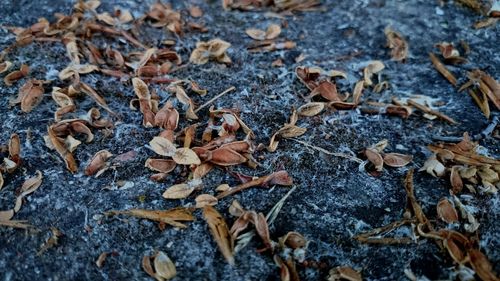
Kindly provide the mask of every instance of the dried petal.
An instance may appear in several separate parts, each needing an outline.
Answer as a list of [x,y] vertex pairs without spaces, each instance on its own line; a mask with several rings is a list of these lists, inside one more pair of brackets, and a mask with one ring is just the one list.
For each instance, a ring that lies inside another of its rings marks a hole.
[[369,161],[374,165],[376,170],[378,171],[382,171],[383,169],[384,160],[383,159],[380,153],[374,149],[368,148],[366,149],[365,150],[365,154],[368,160]]

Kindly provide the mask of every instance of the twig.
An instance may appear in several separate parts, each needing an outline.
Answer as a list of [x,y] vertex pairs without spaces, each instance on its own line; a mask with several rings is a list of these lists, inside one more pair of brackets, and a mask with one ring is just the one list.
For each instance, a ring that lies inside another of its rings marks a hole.
[[194,111],[196,113],[205,107],[209,105],[222,96],[236,89],[234,86],[232,86],[230,87],[214,97],[199,107]]
[[303,141],[301,141],[297,139],[292,138],[289,140],[292,140],[305,146],[320,152],[324,153],[328,155],[344,158],[354,161],[358,163],[363,163],[363,161],[362,160],[358,158],[345,153],[337,153],[331,152],[323,148],[315,146]]
[[430,114],[437,116],[437,117],[446,121],[452,124],[459,124],[455,120],[448,116],[440,112],[433,110],[432,109],[413,100],[409,99],[407,102],[408,105],[411,105],[424,112]]

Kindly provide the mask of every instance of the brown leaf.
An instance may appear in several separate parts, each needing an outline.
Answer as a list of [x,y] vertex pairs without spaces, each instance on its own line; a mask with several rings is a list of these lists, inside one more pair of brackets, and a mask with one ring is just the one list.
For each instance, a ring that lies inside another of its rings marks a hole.
[[10,73],[4,77],[4,83],[8,86],[12,86],[15,81],[19,80],[28,75],[29,71],[30,70],[28,65],[23,64],[20,69],[21,70],[14,71]]
[[381,71],[385,68],[385,66],[382,61],[376,60],[374,61],[370,61],[363,71],[364,75],[364,84],[365,86],[369,86],[373,85],[373,83],[371,79],[374,73],[375,74],[376,74]]
[[63,159],[65,161],[67,169],[72,173],[74,173],[77,171],[78,167],[74,158],[72,154],[67,148],[65,145],[64,140],[62,140],[58,137],[54,131],[54,126],[56,125],[53,125],[48,128],[48,133],[49,139],[54,148]]
[[456,210],[450,201],[446,198],[443,198],[438,202],[437,207],[437,213],[439,217],[439,218],[448,223],[451,223],[458,222],[458,215]]
[[247,158],[246,158],[237,152],[232,149],[228,147],[221,147],[210,152],[211,157],[209,157],[211,163],[222,166],[229,166],[236,165],[247,162]]
[[389,27],[386,27],[384,31],[385,34],[387,39],[387,45],[391,50],[391,56],[392,60],[399,61],[403,61],[407,58],[408,54],[408,44],[402,36],[398,33],[394,31]]
[[304,236],[297,232],[289,232],[284,236],[279,238],[279,243],[282,248],[289,247],[293,249],[304,248],[307,246],[307,241]]
[[4,179],[1,170],[0,172],[0,191],[3,187],[4,183]]
[[179,222],[182,221],[193,221],[194,218],[189,209],[181,207],[167,210],[148,210],[140,209],[118,210],[112,210],[105,213],[106,215],[110,216],[122,214],[150,220],[165,223],[175,227],[184,228],[187,226]]
[[21,152],[21,146],[20,139],[18,135],[19,134],[13,133],[10,137],[8,145],[9,157],[9,159],[18,165],[20,164],[21,160],[20,154]]
[[203,216],[207,223],[210,229],[210,231],[220,250],[223,255],[227,261],[230,265],[234,265],[234,242],[231,235],[230,235],[228,227],[224,219],[220,213],[216,209],[208,205],[203,208]]
[[411,162],[413,157],[410,155],[401,154],[397,153],[388,153],[383,155],[384,164],[391,167],[401,167],[405,166]]
[[232,45],[227,42],[217,38],[211,40],[207,42],[198,42],[196,45],[196,49],[192,52],[189,61],[195,64],[204,64],[211,60],[215,60],[221,63],[227,63],[227,64],[231,63],[231,59],[229,57],[226,53],[226,50]]
[[170,101],[168,101],[162,109],[157,112],[155,116],[154,121],[155,126],[156,126],[169,130],[174,130],[177,128],[179,120],[179,114],[177,110],[175,109]]
[[452,188],[453,193],[456,194],[460,193],[463,187],[463,182],[460,176],[459,171],[460,166],[453,166],[450,173],[450,181]]
[[92,158],[85,170],[85,175],[90,176],[94,175],[94,174],[98,173],[106,167],[107,163],[106,163],[109,158],[112,157],[113,154],[106,150],[101,150],[96,153]]
[[268,177],[265,181],[265,183],[267,183],[271,185],[276,185],[289,186],[293,185],[293,180],[285,170],[281,170],[273,173],[270,175]]
[[176,165],[175,161],[168,159],[158,159],[148,158],[145,163],[145,167],[146,167],[154,171],[160,172],[163,173],[168,173],[174,170],[176,166]]
[[380,172],[381,170],[382,172],[383,168],[384,161],[380,153],[374,149],[370,148],[366,148],[364,153],[368,160],[369,161],[374,165],[376,170]]
[[317,95],[321,96],[329,101],[342,101],[342,99],[339,95],[337,91],[336,85],[334,83],[325,80],[325,81],[320,82],[318,86],[314,88],[314,90],[310,93],[309,98],[311,98]]
[[217,204],[218,202],[217,198],[214,197],[214,196],[207,194],[201,194],[195,198],[196,204],[196,208],[203,208],[208,205],[213,206]]

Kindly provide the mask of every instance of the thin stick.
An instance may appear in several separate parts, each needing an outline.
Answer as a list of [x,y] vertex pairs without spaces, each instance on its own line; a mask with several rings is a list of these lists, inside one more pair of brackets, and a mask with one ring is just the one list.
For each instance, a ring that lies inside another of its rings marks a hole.
[[360,159],[356,157],[352,156],[348,154],[342,153],[337,153],[331,152],[323,148],[312,145],[306,142],[292,138],[290,139],[301,144],[312,149],[319,151],[328,155],[345,158],[356,162],[358,163],[362,163],[364,162]]
[[208,101],[199,107],[194,111],[196,113],[202,109],[209,105],[222,96],[236,89],[234,86],[232,86],[230,87],[224,91]]
[[413,100],[409,99],[407,102],[407,104],[413,106],[422,111],[426,113],[434,115],[441,119],[442,119],[452,124],[457,124],[459,123],[450,117],[440,112],[433,110],[432,109]]

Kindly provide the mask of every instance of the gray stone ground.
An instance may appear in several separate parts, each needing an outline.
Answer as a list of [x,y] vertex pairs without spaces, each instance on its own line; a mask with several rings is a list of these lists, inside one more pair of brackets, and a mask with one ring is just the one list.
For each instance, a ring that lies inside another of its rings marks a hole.
[[[381,94],[366,92],[364,98],[379,101],[389,101],[391,96],[404,97],[413,94],[427,95],[445,103],[438,109],[461,122],[458,126],[428,120],[417,114],[406,120],[394,117],[364,115],[359,112],[326,112],[316,117],[301,119],[298,124],[309,129],[300,139],[332,151],[357,151],[384,138],[391,142],[387,150],[415,155],[413,166],[419,168],[428,155],[426,148],[433,135],[459,136],[465,131],[475,134],[487,126],[487,121],[467,93],[458,93],[433,68],[427,56],[435,43],[442,41],[458,42],[463,39],[471,45],[469,63],[452,69],[461,78],[469,68],[482,68],[498,79],[500,75],[499,27],[475,30],[470,27],[480,16],[451,2],[439,8],[437,1],[357,1],[325,1],[326,12],[301,13],[287,18],[288,26],[281,35],[297,42],[296,50],[251,54],[245,48],[251,41],[243,31],[250,27],[263,27],[280,21],[257,12],[222,11],[219,1],[192,1],[205,11],[202,20],[209,29],[208,33],[187,32],[179,41],[177,50],[186,62],[197,41],[219,37],[233,44],[228,53],[234,62],[229,68],[213,63],[200,66],[191,66],[177,73],[176,77],[193,79],[210,92],[207,96],[194,98],[196,103],[201,104],[232,84],[238,90],[216,101],[215,106],[241,108],[243,118],[256,133],[258,143],[267,143],[273,132],[286,122],[292,106],[302,106],[307,90],[294,77],[295,57],[303,52],[307,57],[301,64],[344,70],[349,74],[350,84],[361,77],[360,68],[365,61],[382,59],[386,65],[383,75],[391,84],[391,89]],[[8,109],[8,99],[16,94],[22,81],[8,88],[0,81],[0,104],[1,140],[4,144],[11,133],[18,132],[22,138],[23,169],[6,177],[6,186],[0,193],[0,209],[12,208],[15,189],[38,168],[44,173],[43,185],[27,201],[16,219],[25,219],[42,230],[36,233],[0,228],[0,280],[150,280],[140,267],[141,257],[157,249],[165,251],[176,262],[178,275],[174,280],[279,280],[279,273],[270,255],[256,253],[261,243],[256,240],[236,256],[236,267],[227,265],[212,239],[200,213],[196,212],[197,219],[184,230],[169,228],[161,232],[153,222],[131,218],[106,218],[101,215],[106,210],[131,208],[166,209],[181,205],[193,205],[193,198],[168,202],[160,197],[166,187],[184,179],[177,173],[162,184],[149,181],[150,172],[142,166],[146,158],[155,154],[144,146],[158,131],[141,127],[141,114],[128,109],[129,100],[135,96],[131,86],[97,74],[83,77],[104,95],[111,108],[119,112],[121,121],[109,138],[98,132],[93,143],[79,147],[76,152],[81,172],[93,153],[105,148],[115,154],[136,150],[140,156],[128,165],[97,178],[69,174],[58,156],[44,146],[42,138],[56,108],[48,93],[42,104],[29,114],[23,114],[18,107]],[[325,262],[327,269],[297,267],[303,280],[324,280],[329,267],[347,265],[360,269],[367,280],[404,280],[403,269],[411,269],[415,274],[433,279],[448,279],[454,266],[432,242],[423,240],[406,246],[363,246],[351,238],[353,234],[399,219],[406,202],[402,180],[408,168],[386,169],[380,177],[372,177],[358,170],[356,163],[318,153],[292,141],[283,141],[275,153],[259,152],[263,166],[254,171],[240,166],[232,170],[261,176],[283,167],[294,177],[298,188],[290,197],[271,229],[271,236],[276,239],[289,231],[299,231],[310,241],[306,259]],[[480,223],[480,246],[500,272],[499,195],[462,198],[475,209]],[[50,79],[55,70],[61,70],[68,63],[63,47],[57,44],[35,43],[7,56],[17,66],[25,62],[32,66],[32,77]],[[26,26],[43,16],[51,19],[54,12],[71,12],[72,1],[19,1],[1,0],[0,24]],[[216,205],[227,216],[227,208],[232,199],[238,199],[245,207],[266,213],[287,192],[287,188],[277,187],[270,190],[256,188],[236,195]],[[435,217],[435,205],[440,198],[447,195],[448,182],[419,172],[416,176],[416,193],[428,215]],[[390,61],[383,31],[388,24],[406,37],[410,45],[410,58],[403,64]],[[235,178],[219,169],[209,175],[204,191],[210,194],[219,183],[237,184]],[[64,233],[60,245],[37,257],[36,252],[49,235],[52,225]],[[142,1],[106,1],[99,11],[110,10],[116,3],[140,15],[149,6]],[[141,38],[151,46],[173,35],[149,28]],[[111,191],[103,188],[119,180],[134,182],[133,188]],[[493,155],[500,155],[498,140],[491,138],[480,143]],[[101,270],[93,262],[104,251],[117,253],[109,258]],[[0,27],[0,49],[13,42],[14,37]],[[94,105],[87,98],[76,101],[82,113]],[[271,61],[281,57],[287,65],[280,68],[271,68]],[[360,51],[359,56],[343,61],[337,58]],[[179,9],[188,5],[180,1],[173,4]]]

